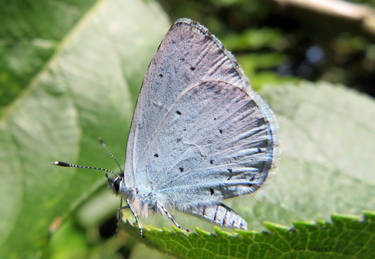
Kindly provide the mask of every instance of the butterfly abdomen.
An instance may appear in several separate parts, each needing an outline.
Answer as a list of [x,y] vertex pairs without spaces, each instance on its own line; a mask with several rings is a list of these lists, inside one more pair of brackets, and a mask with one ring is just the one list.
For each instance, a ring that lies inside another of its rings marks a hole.
[[235,227],[235,228],[247,230],[247,225],[246,221],[242,218],[233,210],[227,206],[221,203],[216,204],[208,206],[204,206],[193,209],[187,213],[189,213],[201,217],[216,224],[220,226],[227,227]]

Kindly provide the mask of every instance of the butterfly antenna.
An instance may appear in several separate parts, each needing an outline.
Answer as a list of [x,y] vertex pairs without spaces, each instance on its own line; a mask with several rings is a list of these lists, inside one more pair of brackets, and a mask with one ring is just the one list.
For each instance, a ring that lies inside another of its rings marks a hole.
[[114,174],[112,175],[116,176],[118,175],[110,170],[103,168],[94,167],[90,166],[84,166],[72,164],[65,162],[60,161],[56,161],[52,163],[54,164],[54,165],[62,167],[69,167],[85,169],[89,169],[103,171],[107,173]]
[[120,172],[124,172],[123,171],[119,162],[108,148],[101,137],[98,138],[101,145],[106,152],[114,161],[120,170]]

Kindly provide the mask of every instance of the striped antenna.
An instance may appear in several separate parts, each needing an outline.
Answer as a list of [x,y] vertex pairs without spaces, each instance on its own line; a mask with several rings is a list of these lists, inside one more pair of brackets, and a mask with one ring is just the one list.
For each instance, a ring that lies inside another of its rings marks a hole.
[[110,173],[114,175],[115,176],[117,176],[118,175],[110,170],[103,168],[94,167],[90,166],[84,166],[72,164],[65,162],[60,161],[56,161],[52,163],[54,164],[54,165],[62,167],[71,167],[76,168],[89,169],[103,171],[107,173]]

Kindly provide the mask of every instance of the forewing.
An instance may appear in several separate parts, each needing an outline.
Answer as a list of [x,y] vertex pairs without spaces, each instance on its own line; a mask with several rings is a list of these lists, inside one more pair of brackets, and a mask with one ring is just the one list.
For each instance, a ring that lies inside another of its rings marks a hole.
[[[170,29],[151,62],[145,77],[137,103],[127,146],[127,157],[125,167],[125,181],[127,186],[154,191],[160,196],[164,203],[183,204],[183,206],[193,204],[204,204],[225,198],[251,192],[260,186],[272,165],[275,152],[274,145],[276,138],[274,132],[276,127],[272,113],[257,95],[250,89],[246,78],[234,58],[205,27],[186,19],[177,21]],[[206,199],[207,193],[211,194],[211,188],[215,192]]]

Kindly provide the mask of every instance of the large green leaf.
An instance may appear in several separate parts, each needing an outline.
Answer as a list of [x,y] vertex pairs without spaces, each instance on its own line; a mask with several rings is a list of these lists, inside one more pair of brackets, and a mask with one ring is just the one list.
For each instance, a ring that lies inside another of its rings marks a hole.
[[[106,158],[97,142],[98,136],[102,136],[118,156],[123,157],[127,133],[129,128],[135,97],[141,84],[143,75],[152,56],[169,25],[166,17],[155,2],[110,0],[95,2],[90,9],[81,8],[77,25],[70,30],[65,30],[63,37],[54,37],[58,40],[56,52],[31,80],[19,97],[6,107],[0,122],[0,207],[0,258],[14,257],[31,258],[39,256],[48,239],[48,227],[56,217],[67,215],[100,186],[104,185],[104,177],[94,172],[77,173],[73,170],[61,170],[53,166],[51,162],[58,159],[83,163],[94,162],[104,167],[113,168],[113,162]],[[13,30],[22,34],[14,24]],[[38,21],[38,17],[32,17],[33,21]],[[62,29],[56,26],[55,30]]]
[[1,23],[0,32],[0,86],[0,114],[3,107],[12,102],[22,91],[47,62],[63,38],[95,2],[95,0],[84,0],[80,1],[62,0],[43,0],[35,1],[15,0],[13,1],[0,1],[0,19]]

